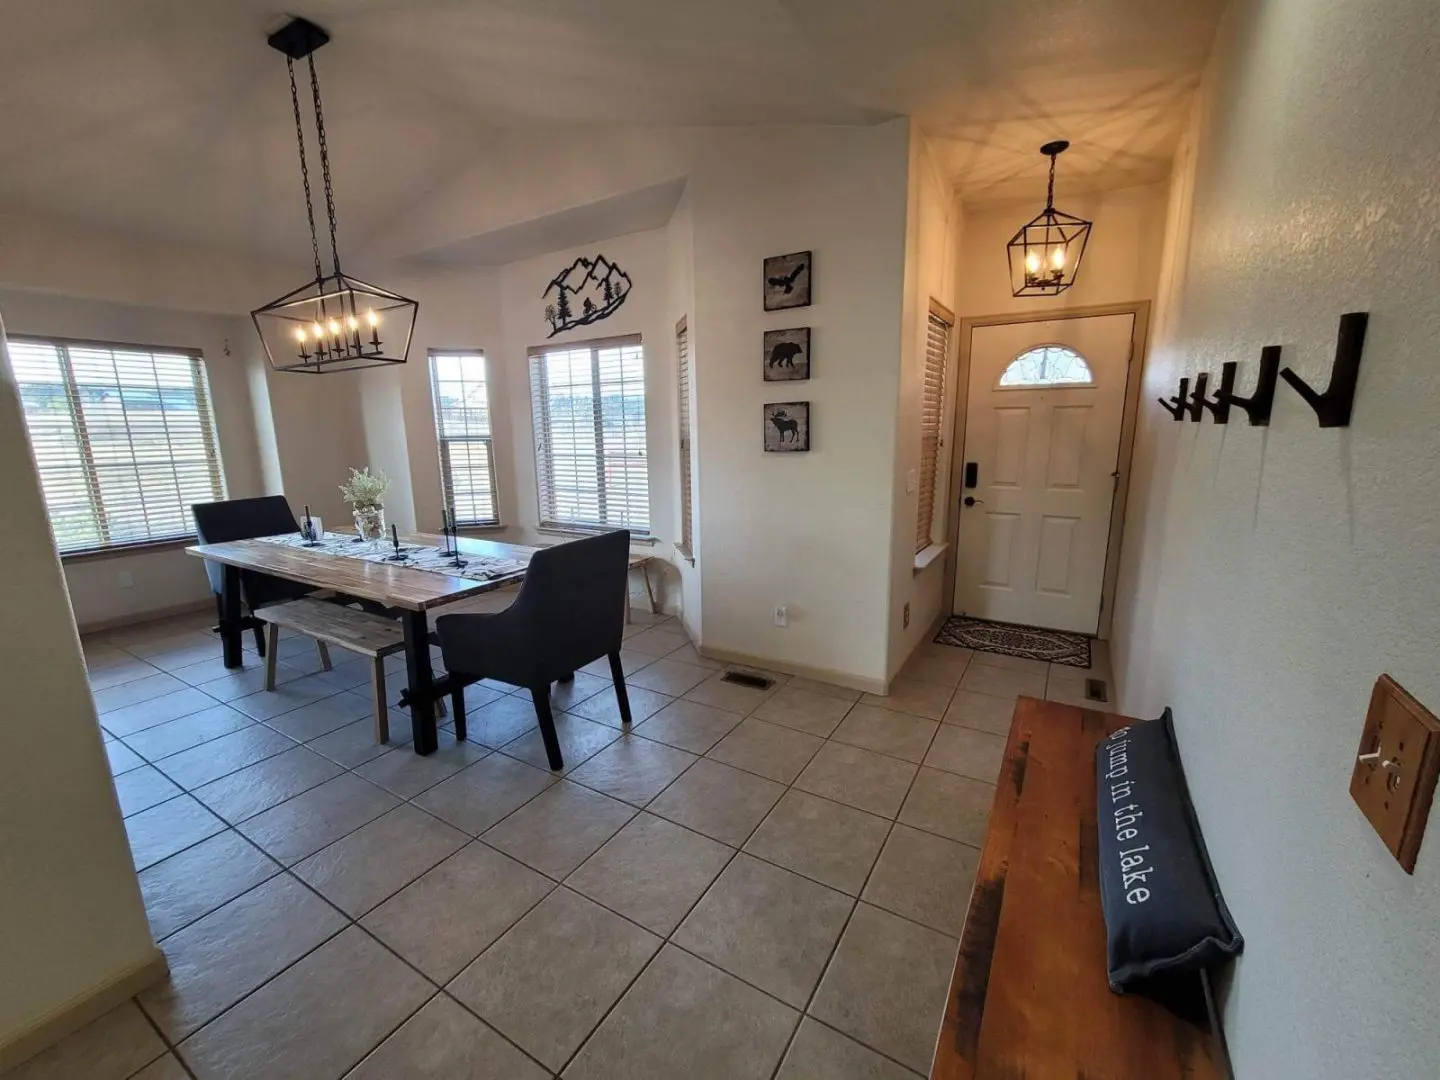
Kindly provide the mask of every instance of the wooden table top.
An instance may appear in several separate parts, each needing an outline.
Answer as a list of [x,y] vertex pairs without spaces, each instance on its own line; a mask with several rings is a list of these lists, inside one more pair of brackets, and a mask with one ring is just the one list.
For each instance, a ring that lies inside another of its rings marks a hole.
[[1209,1025],[1184,1020],[1147,998],[1110,992],[1106,971],[1106,936],[1097,875],[1097,821],[1094,750],[1100,740],[1132,719],[1021,697],[1017,703],[938,1044],[931,1080],[1081,1077],[1094,1080],[1217,1080],[1227,1074],[1215,1052]]

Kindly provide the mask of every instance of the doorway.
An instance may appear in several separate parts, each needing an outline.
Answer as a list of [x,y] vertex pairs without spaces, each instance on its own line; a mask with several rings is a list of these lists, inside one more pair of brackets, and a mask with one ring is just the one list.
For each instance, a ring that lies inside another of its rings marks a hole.
[[1134,423],[1137,362],[1143,342],[1148,304],[1035,317],[966,320],[962,327],[963,398],[956,411],[960,454],[955,467],[957,517],[953,612],[985,619],[1106,637],[1118,558],[1118,542]]

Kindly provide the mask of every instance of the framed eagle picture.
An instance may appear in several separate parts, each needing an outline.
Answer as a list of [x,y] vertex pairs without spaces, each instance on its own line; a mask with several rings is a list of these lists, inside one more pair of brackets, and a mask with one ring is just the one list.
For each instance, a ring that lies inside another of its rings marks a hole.
[[812,302],[812,279],[813,259],[810,250],[783,255],[764,258],[764,310],[772,311],[809,306]]
[[809,327],[769,330],[763,333],[764,352],[763,365],[763,381],[797,381],[809,379],[811,375],[811,332]]

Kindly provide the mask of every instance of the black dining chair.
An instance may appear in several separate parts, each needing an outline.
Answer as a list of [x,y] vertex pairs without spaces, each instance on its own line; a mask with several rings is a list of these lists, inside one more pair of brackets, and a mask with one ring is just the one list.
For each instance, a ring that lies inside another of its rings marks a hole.
[[449,681],[457,738],[465,738],[464,687],[487,677],[529,689],[550,765],[555,771],[564,767],[550,703],[550,684],[570,679],[578,668],[607,656],[623,725],[629,727],[631,715],[619,654],[624,630],[630,539],[628,530],[620,530],[539,550],[532,556],[516,601],[506,610],[493,614],[456,614],[439,616],[435,624]]
[[[191,509],[200,544],[218,543],[299,532],[299,524],[284,496],[274,495],[194,504]],[[253,613],[263,606],[300,598],[316,591],[315,587],[281,578],[249,571],[240,571],[241,595],[249,614],[245,623],[253,630],[259,655],[265,656],[264,624],[253,618]],[[223,566],[207,559],[204,566],[219,607],[223,588]]]

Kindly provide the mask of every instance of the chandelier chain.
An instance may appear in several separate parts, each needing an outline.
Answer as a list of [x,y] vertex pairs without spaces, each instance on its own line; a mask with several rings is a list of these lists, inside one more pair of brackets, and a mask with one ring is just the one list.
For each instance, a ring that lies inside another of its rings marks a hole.
[[1055,181],[1055,174],[1057,153],[1052,152],[1049,156],[1050,157],[1049,176],[1047,192],[1047,199],[1046,210],[1052,210],[1054,201],[1053,197]]
[[314,105],[317,134],[331,246],[333,273],[338,276],[340,272],[337,236],[337,224],[325,126],[313,51],[308,58],[311,86]]
[[313,208],[313,202],[307,162],[304,134],[300,110],[297,82],[295,76],[293,60],[287,57],[287,66],[289,73],[303,187],[311,240],[316,280],[320,279],[323,275]]

